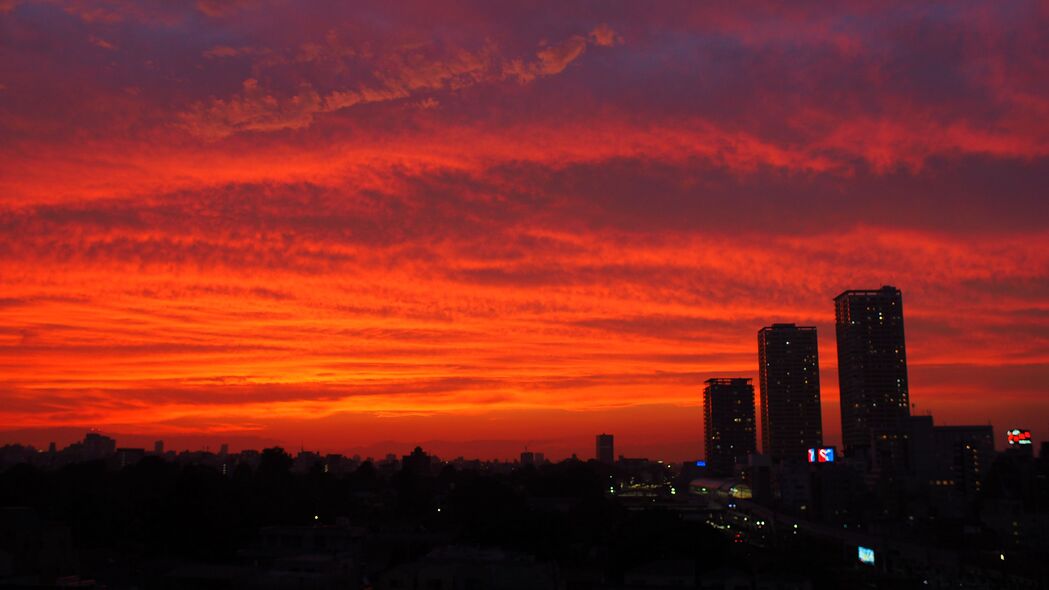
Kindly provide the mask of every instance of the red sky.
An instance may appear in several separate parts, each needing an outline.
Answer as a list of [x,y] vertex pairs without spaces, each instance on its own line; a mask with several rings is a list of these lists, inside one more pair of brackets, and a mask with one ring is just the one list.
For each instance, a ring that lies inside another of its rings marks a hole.
[[701,382],[713,376],[755,376],[757,329],[785,320],[819,327],[827,442],[840,437],[831,298],[845,289],[897,285],[903,292],[913,403],[941,423],[1028,427],[1043,441],[1049,431],[1049,11],[1042,2],[839,3],[833,11],[813,3],[552,3],[515,8],[503,2],[303,3],[287,1],[0,2],[0,441],[68,443],[89,427],[116,434],[122,444],[164,438],[184,446],[285,444],[335,452],[404,452],[418,442],[444,456],[511,457],[523,448],[590,457],[596,432],[616,433],[618,452],[673,460],[701,454]]

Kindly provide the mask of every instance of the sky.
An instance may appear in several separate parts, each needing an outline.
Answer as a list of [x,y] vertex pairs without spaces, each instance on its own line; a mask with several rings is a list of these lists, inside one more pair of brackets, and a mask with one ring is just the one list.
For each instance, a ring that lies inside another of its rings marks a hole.
[[1049,5],[1043,2],[740,2],[457,2],[0,0],[0,442],[70,443],[90,428],[115,435],[122,446],[164,438],[173,446],[287,447],[362,454],[405,453],[418,443],[444,457],[508,458],[527,448],[555,457],[592,457],[597,432],[615,433],[618,454],[676,461],[702,455],[702,382],[711,377],[757,377],[756,331],[777,321],[813,325],[819,329],[824,428],[828,444],[840,441],[832,298],[843,290],[896,285],[903,293],[912,404],[941,424],[993,424],[1002,443],[1006,427],[1031,428],[1038,443],[1049,435]]

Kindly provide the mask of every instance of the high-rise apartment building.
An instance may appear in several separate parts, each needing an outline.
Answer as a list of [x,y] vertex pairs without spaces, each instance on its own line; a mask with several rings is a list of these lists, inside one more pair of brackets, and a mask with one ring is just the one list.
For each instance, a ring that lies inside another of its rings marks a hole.
[[713,378],[707,380],[704,392],[704,420],[707,467],[713,474],[722,475],[731,474],[735,464],[745,462],[747,455],[756,452],[754,393],[752,380],[747,378]]
[[614,437],[610,434],[598,434],[596,437],[596,457],[599,462],[607,464],[614,464]]
[[804,461],[808,449],[823,446],[817,335],[815,327],[800,327],[793,324],[776,324],[761,329],[758,334],[759,380],[762,451],[774,461],[789,459]]
[[888,444],[904,434],[910,413],[901,290],[890,285],[877,290],[848,290],[835,297],[835,312],[843,443],[847,454],[874,446],[874,438]]

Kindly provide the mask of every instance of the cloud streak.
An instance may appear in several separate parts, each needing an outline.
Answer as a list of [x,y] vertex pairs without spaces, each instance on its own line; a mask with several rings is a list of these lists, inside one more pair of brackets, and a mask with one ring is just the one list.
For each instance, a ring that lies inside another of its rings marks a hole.
[[[585,35],[574,35],[562,42],[542,47],[531,60],[515,59],[502,61],[491,46],[478,51],[454,50],[444,59],[433,60],[416,50],[395,53],[384,58],[373,75],[377,83],[319,93],[308,81],[302,84],[291,97],[281,98],[261,88],[256,78],[244,79],[241,92],[227,99],[215,98],[195,104],[180,117],[186,129],[195,135],[212,140],[247,131],[267,132],[288,129],[299,129],[312,125],[317,115],[368,104],[403,100],[428,92],[462,90],[475,85],[511,79],[527,84],[538,78],[560,74],[590,46],[611,47],[621,39],[604,23]],[[205,58],[228,57],[257,53],[255,49],[218,46],[204,52]],[[322,48],[316,45],[306,45],[294,61],[311,61],[317,58]],[[358,51],[343,51],[345,57],[354,57]]]

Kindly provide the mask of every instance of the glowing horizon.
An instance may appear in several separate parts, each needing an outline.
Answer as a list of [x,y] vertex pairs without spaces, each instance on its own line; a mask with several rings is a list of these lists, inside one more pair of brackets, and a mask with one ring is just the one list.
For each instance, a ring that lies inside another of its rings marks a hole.
[[993,423],[1002,446],[1006,428],[1029,427],[1039,443],[1049,435],[1049,210],[1045,197],[1049,160],[1049,12],[1041,3],[840,5],[832,12],[807,7],[662,5],[660,10],[556,3],[535,10],[468,2],[379,6],[318,3],[307,10],[292,2],[0,1],[3,75],[0,92],[0,442],[67,442],[83,429],[239,448],[265,443],[341,452],[431,441],[441,456],[508,457],[527,446],[551,457],[592,455],[595,433],[615,433],[617,453],[681,460],[702,454],[702,381],[715,376],[756,377],[756,331],[778,321],[817,326],[819,333],[825,443],[836,446],[840,432],[832,298],[843,290],[896,285],[903,292],[912,403],[941,423]]

